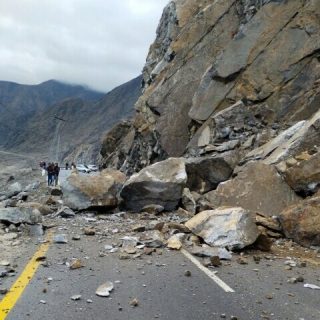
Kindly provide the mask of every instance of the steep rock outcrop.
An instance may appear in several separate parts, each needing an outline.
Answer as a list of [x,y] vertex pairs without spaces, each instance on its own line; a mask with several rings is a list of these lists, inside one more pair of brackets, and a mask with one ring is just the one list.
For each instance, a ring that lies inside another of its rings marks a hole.
[[[306,120],[313,116],[318,109],[320,93],[319,85],[320,67],[319,57],[320,43],[319,2],[309,0],[274,1],[242,0],[219,0],[212,2],[204,0],[176,0],[170,2],[165,9],[157,31],[157,38],[150,48],[143,74],[144,82],[144,91],[136,105],[137,113],[132,125],[133,139],[125,158],[116,164],[126,172],[132,172],[170,156],[201,156],[205,154],[215,155],[228,150],[239,149],[242,156],[266,143],[300,120]],[[113,162],[117,155],[117,151],[109,160]],[[120,148],[127,142],[118,141]],[[241,117],[237,117],[237,109]]]

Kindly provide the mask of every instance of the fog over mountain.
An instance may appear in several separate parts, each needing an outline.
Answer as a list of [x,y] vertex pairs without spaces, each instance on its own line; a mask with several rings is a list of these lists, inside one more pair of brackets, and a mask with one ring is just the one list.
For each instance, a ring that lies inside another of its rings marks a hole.
[[60,81],[70,83],[85,84],[96,90],[107,92],[140,74],[144,63],[146,54],[150,44],[155,37],[155,31],[163,8],[169,0],[123,0],[119,1],[83,0],[75,0],[61,1],[47,0],[37,1],[1,0],[0,5],[0,28],[1,32],[0,67],[1,80],[12,81],[27,84],[38,84],[49,79],[56,79]]

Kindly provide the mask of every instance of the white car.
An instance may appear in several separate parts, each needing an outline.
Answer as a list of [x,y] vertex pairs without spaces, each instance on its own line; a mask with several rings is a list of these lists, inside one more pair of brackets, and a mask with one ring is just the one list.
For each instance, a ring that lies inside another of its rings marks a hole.
[[99,170],[98,166],[94,165],[88,165],[87,167],[91,170],[89,171],[97,172]]
[[90,173],[91,170],[85,165],[83,164],[78,164],[77,166],[76,164],[76,168],[79,172],[86,173]]

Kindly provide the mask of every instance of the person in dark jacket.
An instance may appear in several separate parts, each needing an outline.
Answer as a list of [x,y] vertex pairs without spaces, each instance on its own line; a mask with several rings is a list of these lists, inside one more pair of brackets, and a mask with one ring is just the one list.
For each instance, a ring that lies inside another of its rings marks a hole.
[[58,184],[59,175],[60,171],[60,167],[59,167],[58,163],[55,163],[54,168],[54,185],[57,186]]
[[47,167],[48,182],[48,186],[49,186],[53,185],[54,175],[54,165],[53,163],[49,163]]

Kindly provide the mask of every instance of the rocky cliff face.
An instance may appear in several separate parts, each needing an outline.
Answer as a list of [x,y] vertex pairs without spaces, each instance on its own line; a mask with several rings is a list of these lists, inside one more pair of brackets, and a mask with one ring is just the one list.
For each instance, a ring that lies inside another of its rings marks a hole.
[[[219,207],[238,207],[257,213],[264,222],[258,226],[265,235],[279,237],[279,227],[274,228],[273,223],[281,224],[285,235],[304,245],[318,245],[320,218],[319,204],[320,166],[318,162],[320,139],[320,0],[310,0],[271,1],[265,0],[176,0],[170,2],[164,10],[157,32],[157,38],[151,46],[143,72],[144,91],[136,104],[136,114],[133,123],[122,123],[115,127],[106,136],[101,153],[106,167],[116,167],[128,175],[139,171],[152,164],[170,157],[179,157],[184,160],[187,176],[186,186],[179,205],[186,209],[192,204],[192,213]],[[143,185],[146,191],[150,189],[147,179]],[[160,181],[157,176],[155,186]]]
[[319,53],[320,43],[319,22],[320,2],[312,0],[269,1],[265,0],[219,0],[215,1],[199,0],[176,0],[170,2],[164,10],[157,32],[157,38],[150,48],[143,74],[144,82],[144,91],[136,105],[137,114],[130,130],[124,140],[124,144],[108,154],[109,159],[129,173],[155,161],[171,156],[184,156],[220,153],[229,149],[238,149],[245,153],[263,144],[295,122],[310,118],[319,108],[319,74],[320,70]]

